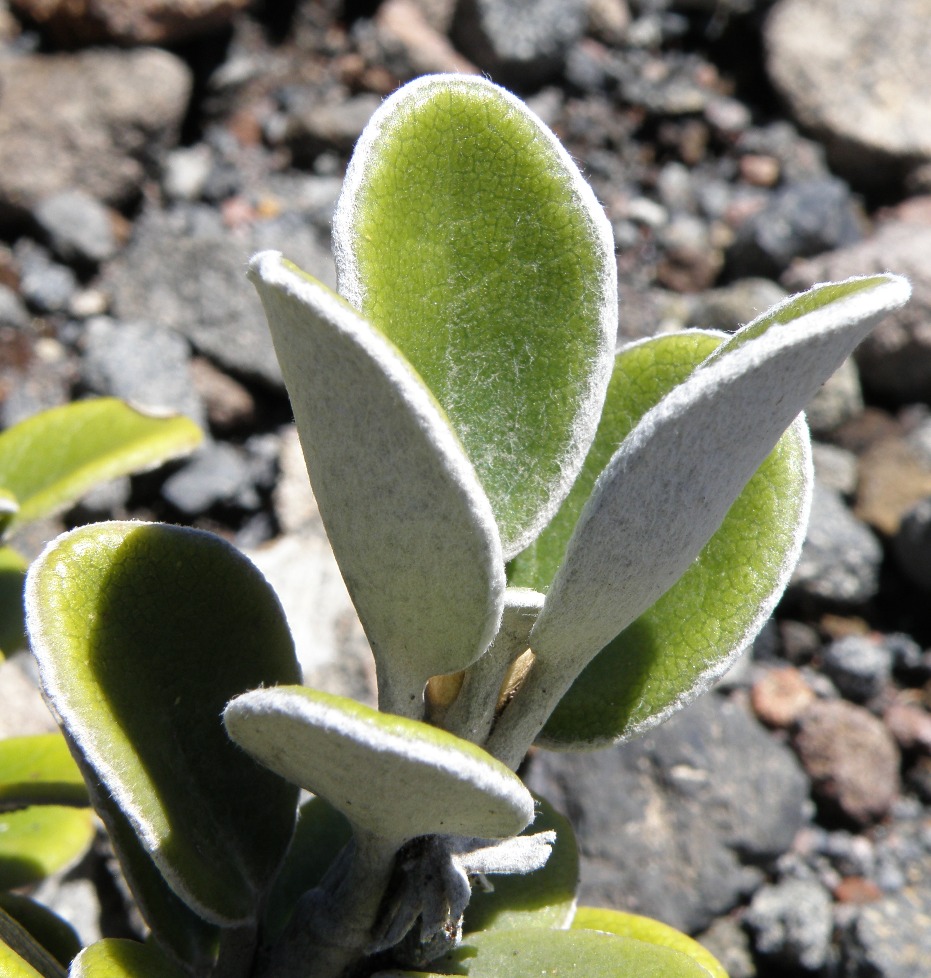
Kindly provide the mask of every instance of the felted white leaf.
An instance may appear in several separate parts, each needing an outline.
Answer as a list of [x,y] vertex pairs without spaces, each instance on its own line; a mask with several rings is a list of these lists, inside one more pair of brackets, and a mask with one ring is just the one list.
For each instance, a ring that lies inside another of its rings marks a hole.
[[435,834],[493,838],[514,836],[534,818],[534,798],[511,771],[475,745],[429,725],[374,710],[349,699],[298,686],[281,686],[246,693],[229,702],[223,717],[230,736],[251,755],[283,777],[323,797],[360,829],[399,844],[417,836]]
[[390,712],[419,716],[424,685],[430,676],[462,670],[478,657],[492,640],[500,618],[505,580],[501,545],[491,506],[441,408],[399,351],[342,299],[274,252],[263,252],[251,261],[249,274],[262,299],[289,394],[316,499],[342,573],[377,660],[380,707]]

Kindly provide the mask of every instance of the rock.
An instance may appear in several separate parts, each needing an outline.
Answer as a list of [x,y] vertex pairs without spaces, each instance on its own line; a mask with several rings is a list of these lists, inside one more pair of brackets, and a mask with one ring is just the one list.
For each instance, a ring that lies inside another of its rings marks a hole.
[[23,298],[32,309],[41,314],[65,311],[78,290],[78,280],[72,269],[55,261],[43,247],[24,237],[19,239],[14,248],[14,254],[20,268],[20,291]]
[[867,275],[892,270],[909,278],[913,288],[912,298],[903,308],[886,317],[859,347],[855,354],[862,382],[868,394],[879,395],[885,400],[898,404],[928,400],[931,395],[931,272],[926,258],[931,251],[931,223],[901,220],[891,220],[879,226],[871,237],[855,245],[797,263],[782,278],[782,283],[791,290],[806,289],[817,282],[839,280],[855,275]]
[[884,645],[868,636],[850,635],[831,642],[822,653],[822,668],[845,698],[857,703],[865,703],[879,695],[885,688],[890,679],[892,668],[892,653]]
[[579,754],[535,753],[529,767],[528,784],[569,816],[578,835],[582,858],[580,901],[652,915],[689,932],[701,931],[760,882],[759,870],[787,849],[803,821],[809,785],[788,750],[768,736],[742,706],[710,693],[645,737],[615,749]]
[[844,960],[844,978],[917,978],[926,974],[931,955],[931,874],[928,874],[922,884],[906,888],[901,892],[874,903],[861,907],[842,937],[841,947]]
[[333,148],[344,154],[351,150],[368,121],[382,102],[379,96],[366,93],[322,103],[312,89],[289,94],[285,109],[286,115],[280,140],[291,150],[295,165],[308,166],[322,152]]
[[814,255],[852,244],[860,239],[859,217],[846,184],[836,178],[822,177],[791,183],[772,193],[766,205],[738,226],[735,239],[728,252],[728,269],[736,277],[762,276],[776,279],[795,258]]
[[925,591],[931,591],[931,495],[916,504],[906,512],[892,541],[892,550],[899,568],[913,584]]
[[786,292],[768,278],[749,278],[739,280],[722,287],[708,290],[697,297],[688,317],[687,326],[722,330],[732,332],[749,322],[786,297]]
[[81,190],[103,203],[121,205],[137,195],[147,169],[176,141],[191,90],[191,75],[184,63],[166,51],[150,49],[127,51],[96,49],[73,55],[32,55],[0,59],[0,222],[22,219],[42,201],[66,190]]
[[206,421],[206,412],[195,388],[189,364],[190,348],[186,340],[173,330],[147,322],[119,322],[108,317],[95,317],[86,324],[82,339],[84,354],[82,363],[83,379],[88,388],[98,394],[119,397],[139,407],[159,413],[174,412],[185,414],[204,428]]
[[166,157],[162,177],[162,187],[167,197],[171,200],[195,201],[200,197],[204,190],[213,165],[213,158],[209,145],[205,143],[200,143],[194,146],[174,149]]
[[234,15],[247,6],[248,0],[110,0],[12,0],[12,5],[38,24],[54,43],[65,46],[111,43],[126,45],[153,44],[173,44],[229,25]]
[[858,482],[858,461],[855,454],[835,445],[816,441],[812,443],[813,462],[817,480],[822,486],[835,492],[847,499],[854,497]]
[[792,667],[769,669],[753,684],[751,691],[751,703],[757,717],[767,726],[786,729],[792,726],[803,711],[815,698],[815,693],[800,671]]
[[228,433],[234,430],[246,427],[254,421],[256,410],[255,401],[248,389],[213,365],[210,361],[202,357],[193,357],[189,363],[190,373],[194,389],[204,404],[211,429],[215,431]]
[[858,370],[854,358],[848,358],[844,363],[822,386],[806,407],[806,416],[811,430],[815,436],[829,434],[862,412],[864,403]]
[[63,261],[81,267],[98,265],[113,256],[118,248],[109,211],[93,197],[81,190],[66,190],[45,199],[35,207],[34,216],[40,228],[47,237],[53,252]]
[[526,87],[534,87],[556,74],[562,67],[566,53],[583,34],[587,21],[587,0],[460,0],[452,26],[452,41],[474,64],[502,83]]
[[787,101],[796,119],[823,141],[836,168],[867,184],[888,183],[895,168],[931,159],[931,108],[926,97],[931,84],[931,67],[926,54],[931,35],[925,0],[901,0],[893,5],[874,0],[778,0],[766,21],[764,31],[767,70],[773,83]]
[[877,594],[879,587],[879,570],[883,557],[881,545],[872,532],[847,509],[839,495],[815,481],[810,523],[799,561],[791,576],[790,591],[793,596],[811,601],[850,605],[862,604]]
[[866,825],[886,815],[899,793],[899,753],[893,739],[880,720],[861,707],[840,700],[815,702],[800,715],[794,744],[803,766],[811,779],[816,798],[830,810],[859,825]]
[[275,389],[282,390],[281,375],[260,301],[243,273],[249,255],[263,247],[275,247],[330,286],[336,284],[332,257],[320,242],[316,231],[303,214],[291,211],[277,219],[260,220],[233,236],[214,212],[202,207],[183,206],[170,211],[147,211],[137,224],[132,243],[106,267],[105,282],[111,293],[115,316],[128,321],[147,318],[157,308],[159,323],[178,331],[199,351],[232,375],[258,380]]
[[17,292],[0,283],[0,329],[10,329],[18,331],[26,330],[29,325],[29,313]]
[[859,481],[854,512],[857,517],[887,536],[896,535],[905,514],[920,501],[931,495],[931,460],[924,460],[905,437],[892,436],[875,441],[859,458]]
[[0,661],[0,700],[3,704],[3,710],[0,714],[0,738],[15,736],[54,732],[59,729],[38,689],[34,674],[34,664],[31,656],[16,655]]
[[733,917],[724,917],[716,919],[709,929],[696,938],[720,962],[729,978],[756,978],[757,972],[753,959],[748,936],[744,928]]
[[14,367],[0,366],[0,379],[5,389],[0,405],[0,427],[8,427],[42,410],[63,404],[70,400],[76,372],[73,359],[59,342],[49,337],[30,336],[22,355],[22,360]]
[[931,712],[916,702],[900,695],[888,705],[883,714],[884,723],[902,750],[919,751],[931,756]]
[[[431,24],[430,11],[424,9],[423,0],[384,0],[378,8],[375,18],[376,36],[383,53],[383,58],[400,78],[406,79],[425,74],[449,72],[477,73],[476,67],[459,53],[449,41],[446,35],[452,20],[452,10],[448,17],[437,12]],[[445,30],[441,25],[446,22]]]
[[830,894],[818,883],[812,880],[790,879],[774,885],[765,886],[756,892],[744,917],[744,922],[751,932],[756,951],[766,959],[774,960],[794,973],[798,970],[809,972],[819,971],[828,961],[833,927]]
[[217,504],[233,505],[245,509],[256,509],[260,503],[253,481],[253,472],[248,460],[242,451],[230,443],[210,441],[204,444],[184,466],[166,479],[161,488],[163,498],[181,512],[189,516],[201,515]]

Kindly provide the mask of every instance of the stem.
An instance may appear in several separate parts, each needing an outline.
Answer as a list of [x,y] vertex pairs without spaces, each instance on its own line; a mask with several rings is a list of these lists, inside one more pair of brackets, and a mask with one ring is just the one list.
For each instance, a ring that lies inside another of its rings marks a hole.
[[252,971],[257,943],[257,931],[254,923],[240,927],[221,930],[218,958],[213,974],[227,978],[248,978]]
[[340,978],[353,972],[367,957],[372,941],[372,935],[393,869],[398,843],[357,830],[347,858],[338,859],[318,887],[305,894],[298,903],[287,929],[258,978]]
[[417,679],[387,668],[376,668],[378,708],[381,712],[398,715],[410,719],[423,720],[426,708],[424,692],[427,679]]

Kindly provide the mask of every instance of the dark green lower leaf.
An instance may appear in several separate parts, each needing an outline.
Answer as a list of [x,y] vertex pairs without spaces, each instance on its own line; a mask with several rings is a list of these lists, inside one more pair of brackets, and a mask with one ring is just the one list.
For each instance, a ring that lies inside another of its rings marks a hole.
[[25,896],[12,893],[0,893],[0,909],[11,918],[21,927],[47,952],[65,969],[74,957],[82,949],[81,941],[71,925],[45,906]]
[[17,551],[9,547],[0,547],[0,660],[25,646],[25,631],[23,601],[23,589],[26,569],[29,563]]
[[88,850],[93,840],[95,828],[91,811],[66,807],[42,805],[0,814],[0,890],[13,889],[40,881],[49,875],[79,860]]

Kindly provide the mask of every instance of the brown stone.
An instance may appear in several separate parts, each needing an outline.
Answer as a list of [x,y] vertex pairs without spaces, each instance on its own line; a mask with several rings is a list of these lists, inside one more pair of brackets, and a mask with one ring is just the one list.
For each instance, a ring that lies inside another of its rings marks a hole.
[[891,536],[897,532],[904,516],[913,506],[931,494],[931,469],[903,438],[891,437],[876,442],[860,456],[859,481],[854,511],[856,516],[882,533]]
[[753,685],[751,692],[751,703],[758,718],[767,725],[776,728],[786,728],[792,726],[806,707],[814,701],[816,695],[804,678],[800,671],[792,667],[771,669]]

